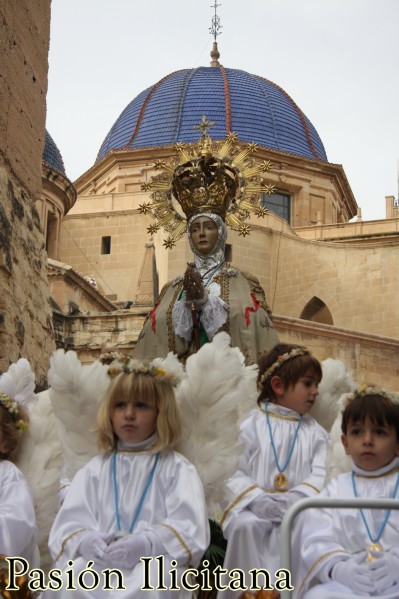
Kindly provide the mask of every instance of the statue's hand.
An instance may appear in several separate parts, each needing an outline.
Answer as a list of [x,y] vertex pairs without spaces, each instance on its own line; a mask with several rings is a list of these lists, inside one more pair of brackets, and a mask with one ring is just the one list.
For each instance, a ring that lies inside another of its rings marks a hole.
[[186,293],[186,301],[197,301],[204,300],[206,296],[206,292],[203,285],[202,279],[200,275],[196,269],[194,263],[188,263],[187,266],[183,281],[183,285]]

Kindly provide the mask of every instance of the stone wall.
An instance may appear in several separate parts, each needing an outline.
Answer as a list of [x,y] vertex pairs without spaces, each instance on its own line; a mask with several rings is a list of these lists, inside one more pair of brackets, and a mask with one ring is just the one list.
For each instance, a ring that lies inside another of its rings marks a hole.
[[[368,334],[399,338],[399,306],[397,300],[399,285],[399,274],[395,266],[398,262],[399,254],[399,245],[379,243],[378,245],[340,244],[313,242],[283,235],[278,243],[274,245],[273,260],[271,264],[272,278],[266,269],[266,277],[253,270],[258,275],[267,291],[269,300],[275,313],[294,318],[301,318],[307,305],[316,298],[325,304],[331,314],[331,325]],[[275,233],[273,237],[277,242],[277,237]]]
[[128,355],[133,354],[136,341],[141,330],[145,319],[148,313],[148,309],[121,310],[110,313],[100,313],[88,315],[69,316],[58,314],[56,320],[57,345],[67,350],[72,350],[76,351],[82,363],[91,363],[98,358],[100,354],[112,351],[118,351]]
[[[396,390],[399,373],[397,358],[399,350],[399,340],[375,335],[369,335],[314,322],[274,315],[274,325],[280,341],[304,345],[321,361],[327,358],[333,358],[342,361],[359,385],[363,383],[373,384],[391,390]],[[128,355],[134,355],[134,347],[148,310],[136,308],[114,312],[81,316],[61,316],[58,329],[60,346],[66,349],[74,349],[83,363],[91,363],[102,353],[112,351],[120,351]]]
[[0,6],[1,29],[0,44],[0,106],[0,155],[16,178],[20,181],[27,192],[36,197],[41,191],[41,160],[45,139],[45,129],[50,19],[50,0],[3,0]]
[[0,44],[0,288],[0,371],[7,369],[8,365],[22,356],[28,358],[36,374],[38,383],[43,382],[48,368],[48,357],[54,346],[46,269],[46,257],[39,219],[35,204],[41,192],[41,159],[44,146],[50,15],[50,0],[18,0],[4,0],[0,6],[1,29]]
[[364,383],[379,386],[392,391],[397,391],[397,384],[399,373],[399,367],[397,358],[399,350],[399,340],[377,335],[364,334],[351,330],[343,329],[333,326],[292,318],[276,316],[274,322],[277,333],[282,342],[294,343],[308,347],[317,358],[321,361],[327,358],[332,358],[340,360],[344,363],[358,385]]

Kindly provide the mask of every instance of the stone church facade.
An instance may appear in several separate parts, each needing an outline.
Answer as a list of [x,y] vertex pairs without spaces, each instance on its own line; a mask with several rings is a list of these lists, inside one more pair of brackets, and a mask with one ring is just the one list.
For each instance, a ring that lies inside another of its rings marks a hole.
[[[285,91],[264,78],[224,67],[216,59],[213,66],[173,73],[143,92],[128,105],[104,139],[96,163],[73,184],[68,180],[58,151],[44,135],[44,105],[25,106],[35,124],[34,142],[27,148],[24,137],[18,137],[13,112],[1,122],[10,143],[0,146],[2,207],[5,221],[19,224],[11,227],[13,240],[0,239],[3,254],[0,272],[2,278],[0,340],[11,340],[10,351],[0,356],[1,370],[21,355],[29,358],[40,375],[45,372],[51,350],[56,346],[75,349],[85,363],[114,348],[132,354],[137,337],[162,285],[184,271],[191,255],[187,241],[181,239],[173,250],[164,249],[162,232],[148,236],[149,216],[140,213],[140,205],[149,199],[141,186],[152,178],[155,160],[169,160],[174,154],[174,142],[192,143],[199,137],[193,128],[204,114],[216,124],[209,134],[216,140],[235,130],[241,143],[258,142],[255,159],[273,163],[266,181],[277,188],[274,196],[259,198],[270,210],[264,219],[251,218],[252,233],[245,238],[230,230],[228,238],[228,261],[258,277],[265,290],[280,340],[306,344],[320,360],[330,356],[344,360],[358,382],[364,381],[397,388],[399,337],[399,276],[395,268],[399,255],[399,219],[392,197],[387,198],[387,219],[364,223],[342,166],[329,163],[322,142],[310,121]],[[20,6],[46,25],[36,32],[35,42],[40,49],[42,61],[32,66],[42,82],[41,97],[46,91],[49,10],[46,1],[34,10],[28,0]],[[268,100],[269,107],[251,103],[257,91]],[[21,296],[30,300],[41,308],[22,310]],[[16,83],[22,90],[27,83],[21,75]],[[28,87],[26,92],[36,98],[37,87]],[[44,246],[49,258],[46,274]],[[21,174],[21,160],[29,166]],[[9,82],[17,75],[8,69]],[[20,18],[21,38],[25,20]],[[3,100],[11,102],[11,91]],[[45,154],[50,143],[53,152]],[[14,248],[8,258],[7,247]],[[0,61],[8,61],[3,52]]]

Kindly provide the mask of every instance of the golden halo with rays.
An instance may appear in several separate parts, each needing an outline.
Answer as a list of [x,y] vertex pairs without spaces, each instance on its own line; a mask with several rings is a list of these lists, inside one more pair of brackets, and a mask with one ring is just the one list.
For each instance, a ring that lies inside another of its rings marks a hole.
[[[203,116],[201,122],[196,128],[202,131],[201,139],[196,144],[186,144],[178,143],[175,147],[177,155],[168,161],[162,160],[156,162],[154,168],[161,173],[152,177],[151,182],[142,185],[142,191],[151,191],[150,197],[152,201],[139,205],[139,211],[144,214],[151,213],[156,220],[146,229],[151,236],[162,227],[169,235],[162,243],[167,249],[172,248],[187,230],[187,222],[193,215],[208,212],[219,214],[228,226],[244,237],[250,233],[250,225],[245,222],[251,212],[259,217],[263,217],[268,211],[260,206],[259,199],[261,191],[270,195],[276,190],[274,185],[266,183],[261,176],[272,169],[271,161],[264,160],[258,165],[251,157],[259,145],[252,143],[244,145],[238,142],[237,133],[231,133],[223,141],[213,141],[206,131],[211,125]],[[176,202],[180,205],[185,217],[176,209]]]

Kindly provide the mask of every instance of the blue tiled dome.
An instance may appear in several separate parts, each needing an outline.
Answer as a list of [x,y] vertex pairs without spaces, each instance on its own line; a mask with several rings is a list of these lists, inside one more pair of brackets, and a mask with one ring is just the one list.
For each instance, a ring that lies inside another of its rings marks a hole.
[[241,141],[257,143],[265,147],[312,159],[328,161],[321,139],[312,124],[286,92],[280,87],[267,79],[239,70],[217,66],[183,70],[169,74],[154,85],[140,93],[125,109],[116,121],[106,137],[98,153],[97,162],[113,150],[142,148],[172,145],[178,142],[196,142],[200,133],[193,129],[205,114],[207,120],[217,123],[210,130],[211,139],[224,139],[229,132],[236,132]]
[[57,146],[46,129],[45,141],[45,145],[42,157],[42,161],[66,177],[65,169],[62,157],[60,152]]

